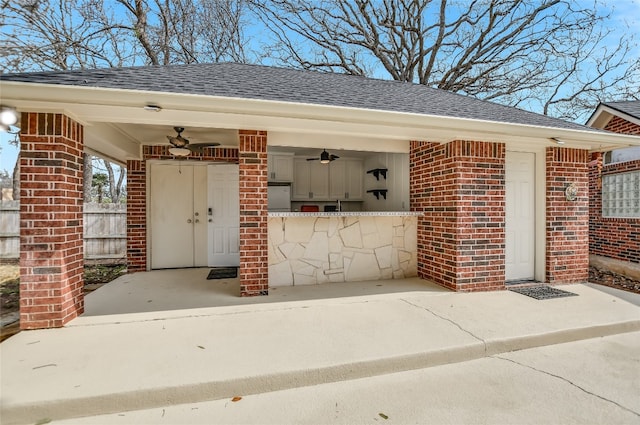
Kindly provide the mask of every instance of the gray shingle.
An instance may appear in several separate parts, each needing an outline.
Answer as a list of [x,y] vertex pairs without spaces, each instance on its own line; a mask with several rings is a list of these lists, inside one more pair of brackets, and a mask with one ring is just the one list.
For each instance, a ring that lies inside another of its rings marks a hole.
[[635,100],[633,101],[606,102],[601,103],[604,105],[637,119],[640,119],[640,100]]
[[598,131],[589,127],[510,107],[416,84],[346,75],[232,63],[200,64],[99,69],[0,75],[0,80],[34,83],[178,93],[254,99],[336,106],[450,117],[578,130]]

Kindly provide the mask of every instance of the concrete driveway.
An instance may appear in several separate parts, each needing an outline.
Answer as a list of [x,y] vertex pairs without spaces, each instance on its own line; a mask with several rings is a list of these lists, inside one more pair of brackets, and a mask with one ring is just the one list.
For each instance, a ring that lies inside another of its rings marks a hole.
[[58,420],[166,407],[180,404],[206,402],[339,382],[380,377],[384,375],[473,361],[492,361],[515,351],[636,331],[640,331],[640,308],[616,296],[582,285],[568,285],[561,288],[579,295],[539,301],[510,291],[480,293],[457,293],[423,290],[345,297],[137,313],[83,316],[58,329],[23,332],[0,344],[1,365],[2,423],[6,424]]

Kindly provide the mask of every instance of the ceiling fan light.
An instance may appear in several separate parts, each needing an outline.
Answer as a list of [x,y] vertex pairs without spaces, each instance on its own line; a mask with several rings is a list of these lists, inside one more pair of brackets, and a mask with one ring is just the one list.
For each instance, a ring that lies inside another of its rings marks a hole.
[[185,157],[190,155],[191,151],[186,148],[172,147],[170,148],[169,149],[169,153],[175,156],[181,157]]
[[320,158],[320,162],[323,164],[328,164],[330,161],[330,157],[329,153],[325,150],[322,151]]

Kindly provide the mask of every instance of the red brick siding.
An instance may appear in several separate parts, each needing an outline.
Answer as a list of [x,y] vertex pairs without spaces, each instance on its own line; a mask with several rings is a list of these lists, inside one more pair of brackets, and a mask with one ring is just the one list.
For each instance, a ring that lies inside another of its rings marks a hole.
[[[588,192],[588,176],[587,169],[588,151],[579,149],[548,147],[546,151],[546,178],[547,182],[546,193],[546,281],[550,283],[562,283],[583,282],[587,280],[588,274],[588,223],[589,219]],[[565,191],[570,183],[574,183],[578,189],[578,199],[574,201],[567,201]]]
[[606,165],[602,165],[602,153],[596,153],[593,160],[589,164],[589,212],[590,216],[589,227],[589,248],[590,254],[604,256],[624,261],[640,263],[640,218],[610,218],[602,216],[602,200],[601,177],[605,175],[612,175],[632,171],[640,170],[640,160]]
[[127,271],[130,273],[141,271],[145,271],[147,267],[147,249],[146,206],[146,161],[129,160],[127,163],[127,205],[126,213],[127,231]]
[[504,288],[505,235],[504,231],[505,211],[504,165],[505,149],[504,144],[468,141],[455,141],[445,145],[426,142],[411,142],[410,157],[410,210],[425,213],[418,219],[418,274],[444,286],[460,291],[494,290]]
[[[127,166],[127,254],[128,272],[146,271],[147,267],[147,219],[146,214],[147,184],[147,160],[165,160],[174,158],[168,151],[169,145],[143,146],[143,161],[128,161]],[[208,148],[200,152],[193,152],[189,157],[180,160],[189,162],[198,161],[225,161],[233,163],[238,163],[238,150],[229,148]]]
[[242,296],[268,295],[268,259],[267,206],[267,133],[263,131],[257,131],[239,130],[239,168],[240,224],[240,283]]
[[62,114],[40,113],[22,113],[20,172],[21,189],[20,216],[20,325],[22,329],[30,329],[60,327],[84,311],[83,283],[83,207],[82,203],[83,171],[83,127]]
[[611,119],[603,129],[606,130],[618,133],[636,135],[640,135],[640,125],[631,122],[624,119],[620,117],[615,116],[611,118]]
[[[606,218],[602,216],[602,199],[601,176],[640,170],[640,160],[631,161],[622,163],[603,165],[602,153],[593,153],[592,160],[589,164],[589,248],[590,254],[599,255],[625,261],[640,263],[640,218]],[[640,125],[628,121],[620,117],[614,116],[607,124],[604,129],[614,132],[635,135],[640,135]]]

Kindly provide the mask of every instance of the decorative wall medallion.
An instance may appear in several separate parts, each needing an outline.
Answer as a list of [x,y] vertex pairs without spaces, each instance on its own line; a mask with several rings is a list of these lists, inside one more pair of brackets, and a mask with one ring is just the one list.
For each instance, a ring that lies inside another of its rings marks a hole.
[[575,183],[571,183],[565,190],[565,192],[566,200],[572,202],[577,200],[578,190],[577,185],[576,187]]

